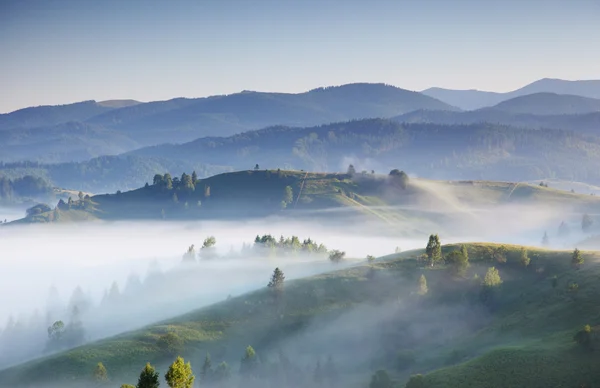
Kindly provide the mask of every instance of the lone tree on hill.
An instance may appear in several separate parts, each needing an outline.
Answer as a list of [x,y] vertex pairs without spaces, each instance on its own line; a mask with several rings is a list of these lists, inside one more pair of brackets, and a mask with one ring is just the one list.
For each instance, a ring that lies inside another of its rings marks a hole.
[[406,189],[408,185],[409,179],[408,175],[403,171],[397,170],[399,169],[395,169],[390,171],[389,175],[393,182],[397,182],[400,186],[401,188]]
[[584,262],[584,260],[582,256],[581,257],[581,252],[576,248],[573,252],[572,258],[571,262],[572,266],[578,269]]
[[285,277],[283,272],[277,267],[274,271],[268,284],[268,287],[274,290],[275,291],[280,292],[283,290]]
[[354,166],[352,165],[354,164],[350,164],[348,167],[347,172],[348,175],[352,176],[356,174],[356,171]]
[[156,371],[154,367],[152,367],[150,363],[147,363],[145,367],[142,370],[139,377],[137,387],[135,388],[158,388],[160,384],[159,381],[159,375]]
[[329,260],[334,263],[338,263],[342,261],[344,258],[346,253],[342,251],[336,250],[332,250],[329,254]]
[[430,262],[430,265],[433,267],[435,263],[441,261],[442,257],[441,249],[441,245],[439,237],[436,233],[435,235],[430,235],[428,243],[426,247],[426,254]]
[[259,170],[260,168],[259,164],[256,164],[254,168],[254,170]]
[[105,367],[102,362],[99,362],[95,368],[93,374],[94,381],[98,382],[99,383],[103,383],[108,381],[108,376],[107,371]]
[[191,366],[190,362],[186,363],[182,357],[178,357],[169,368],[165,375],[165,379],[169,387],[174,388],[192,388],[194,385],[195,376],[193,375]]

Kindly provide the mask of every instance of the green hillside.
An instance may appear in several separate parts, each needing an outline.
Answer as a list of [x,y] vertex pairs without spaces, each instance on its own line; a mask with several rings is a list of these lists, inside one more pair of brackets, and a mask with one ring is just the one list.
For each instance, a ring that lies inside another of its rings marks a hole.
[[[0,386],[42,386],[46,383],[86,385],[96,364],[101,361],[108,369],[112,384],[134,383],[139,370],[150,360],[162,373],[178,353],[190,361],[198,376],[206,351],[212,353],[213,365],[224,360],[233,366],[230,386],[236,386],[238,364],[246,346],[252,345],[261,358],[264,371],[259,380],[267,385],[272,377],[269,367],[280,365],[283,351],[288,364],[299,366],[309,383],[317,360],[328,353],[336,361],[338,387],[366,387],[373,371],[383,368],[403,386],[412,374],[424,373],[421,387],[502,387],[595,386],[600,381],[599,356],[575,343],[573,335],[586,324],[595,326],[600,322],[598,274],[598,253],[584,252],[585,263],[577,270],[571,266],[572,252],[528,249],[529,266],[521,265],[521,247],[490,244],[467,244],[471,267],[458,276],[450,259],[457,246],[444,246],[442,251],[448,262],[431,267],[420,258],[424,251],[411,251],[379,259],[373,263],[299,280],[286,282],[282,299],[275,299],[267,287],[148,327],[14,367],[0,372]],[[490,266],[496,266],[503,281],[501,285],[485,288],[481,282]],[[181,341],[176,350],[165,345],[164,337],[167,333]],[[428,289],[425,294],[419,284],[420,275],[426,276]]]
[[[93,218],[112,220],[137,219],[171,220],[218,219],[235,219],[272,216],[297,217],[309,216],[323,219],[338,220],[348,216],[361,216],[391,227],[397,234],[425,233],[446,228],[456,228],[456,220],[466,221],[476,219],[476,212],[504,205],[519,204],[530,207],[550,206],[557,225],[564,217],[579,218],[584,213],[597,213],[600,209],[600,197],[562,191],[533,184],[483,181],[435,181],[415,178],[404,182],[398,176],[364,173],[346,174],[275,170],[249,170],[217,175],[193,182],[193,177],[184,173],[181,177],[171,177],[167,174],[156,176],[152,185],[121,193],[101,195],[58,205],[58,210],[66,215],[70,212],[87,212]],[[343,209],[347,211],[332,214],[320,212],[326,209]],[[53,217],[42,216],[23,220],[35,222]],[[59,220],[82,219],[78,214],[72,218],[59,216]]]

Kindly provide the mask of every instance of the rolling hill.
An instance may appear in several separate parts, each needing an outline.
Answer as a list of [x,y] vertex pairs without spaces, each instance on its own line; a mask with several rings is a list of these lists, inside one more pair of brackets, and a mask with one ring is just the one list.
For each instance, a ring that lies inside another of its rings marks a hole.
[[502,102],[488,109],[515,114],[546,115],[573,115],[597,112],[600,112],[600,99],[596,99],[572,95],[567,95],[551,93],[535,93],[513,98]]
[[513,98],[538,93],[550,93],[581,96],[596,99],[600,99],[600,80],[585,80],[571,81],[545,78],[534,82],[514,91],[503,93],[490,92],[475,90],[457,90],[438,88],[432,88],[422,91],[422,93],[445,102],[451,105],[466,110],[473,110],[492,106]]
[[[588,324],[596,329],[600,316],[594,307],[598,302],[598,253],[583,252],[585,262],[579,270],[571,267],[571,252],[526,248],[531,261],[526,268],[520,262],[522,251],[520,245],[465,244],[471,266],[465,276],[456,276],[451,261],[431,267],[420,259],[423,250],[411,251],[382,258],[371,263],[285,283],[283,299],[274,299],[267,287],[130,332],[0,371],[0,385],[15,387],[88,386],[96,363],[101,362],[107,367],[113,384],[135,381],[140,369],[150,360],[162,374],[178,353],[190,360],[197,377],[207,351],[213,356],[213,365],[224,360],[233,367],[228,381],[221,381],[222,386],[234,386],[238,380],[239,361],[248,345],[253,346],[262,361],[258,381],[246,380],[246,386],[284,385],[298,387],[310,384],[319,357],[328,353],[337,372],[331,376],[333,386],[356,388],[368,386],[370,375],[378,369],[385,369],[404,386],[411,387],[464,387],[491,388],[511,386],[545,387],[552,386],[594,386],[600,379],[597,352],[592,352],[574,342],[575,333]],[[491,266],[497,269],[503,283],[481,282]],[[174,350],[164,345],[167,334],[182,344]],[[448,245],[441,249],[447,259],[460,246]],[[419,285],[420,275],[428,279],[425,291]],[[598,346],[595,339],[589,345]],[[409,376],[422,373],[420,378]]]
[[244,133],[225,138],[204,138],[180,145],[164,145],[140,149],[130,153],[135,156],[198,161],[215,165],[228,165],[240,170],[257,164],[267,168],[305,169],[311,171],[344,171],[350,162],[359,170],[388,171],[399,166],[409,173],[434,179],[482,179],[514,181],[553,178],[568,180],[583,180],[592,183],[600,181],[600,175],[595,167],[600,156],[600,138],[559,130],[537,130],[482,123],[466,125],[411,124],[379,119],[347,122],[307,128],[274,127]]
[[99,102],[91,101],[62,106],[28,108],[0,116],[0,136],[11,142],[1,149],[2,161],[22,161],[63,162],[80,161],[103,155],[113,155],[140,147],[170,142],[183,142],[206,136],[227,136],[249,130],[274,125],[308,126],[348,120],[378,117],[391,117],[417,109],[450,110],[456,109],[444,103],[419,93],[381,84],[349,84],[344,86],[321,88],[298,94],[251,92],[244,92],[228,95],[191,99],[182,98],[144,103],[127,100],[119,100]]

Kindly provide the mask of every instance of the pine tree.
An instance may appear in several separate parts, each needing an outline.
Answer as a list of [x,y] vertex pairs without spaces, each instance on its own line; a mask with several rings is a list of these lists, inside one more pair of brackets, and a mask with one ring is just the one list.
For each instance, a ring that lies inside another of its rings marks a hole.
[[355,168],[351,163],[348,167],[347,172],[348,175],[352,176],[356,174],[356,172]]
[[223,361],[219,364],[215,370],[213,379],[215,383],[221,386],[230,378],[231,374],[231,369],[227,363]]
[[337,386],[337,384],[339,376],[335,363],[331,354],[328,358],[327,362],[324,369],[324,377],[328,383],[329,387],[333,387]]
[[573,251],[572,260],[571,262],[573,267],[578,268],[584,263],[584,260],[582,256],[581,257],[581,253],[577,248]]
[[439,237],[436,233],[436,235],[430,235],[428,243],[426,247],[426,254],[430,262],[431,266],[438,262],[442,259],[441,249],[441,245]]
[[213,372],[212,370],[212,366],[210,354],[207,351],[200,375],[201,377],[201,381],[204,382],[208,382],[211,378]]
[[498,270],[494,267],[490,267],[487,271],[483,281],[483,285],[488,288],[495,287],[499,286],[502,282]]
[[245,351],[244,356],[241,361],[240,372],[242,378],[249,379],[254,379],[258,377],[259,367],[259,362],[258,357],[252,347],[248,346]]
[[268,284],[268,287],[276,291],[281,291],[283,290],[285,277],[282,271],[277,267],[274,271],[272,275],[271,279]]
[[158,388],[160,384],[159,379],[159,374],[151,364],[147,363],[141,372],[138,381],[136,388]]
[[550,245],[549,242],[549,238],[546,231],[545,230],[542,240],[542,246],[547,247]]
[[169,387],[174,388],[192,388],[194,383],[195,377],[192,372],[190,361],[186,364],[182,357],[178,357],[169,368],[165,375],[165,379]]
[[192,181],[194,185],[196,184],[198,180],[198,176],[195,170],[192,173]]
[[108,381],[108,376],[107,371],[105,367],[102,362],[99,362],[94,370],[93,375],[94,381],[98,382],[99,383],[103,383]]
[[419,279],[419,288],[418,293],[419,295],[423,295],[427,294],[428,290],[427,283],[425,276],[422,274]]

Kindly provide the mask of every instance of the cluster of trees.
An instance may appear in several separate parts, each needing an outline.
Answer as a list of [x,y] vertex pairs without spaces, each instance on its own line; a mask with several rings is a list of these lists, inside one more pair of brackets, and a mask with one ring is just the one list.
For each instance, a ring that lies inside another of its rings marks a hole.
[[195,245],[191,245],[183,256],[183,262],[189,263],[193,263],[197,261],[197,259],[211,259],[216,257],[216,251],[215,246],[217,242],[215,236],[209,236],[204,240],[199,252],[196,252]]
[[52,194],[53,190],[51,185],[44,179],[30,175],[26,175],[22,177],[14,179],[10,179],[0,175],[0,202],[9,202],[31,198],[45,198]]
[[318,243],[310,238],[300,241],[298,236],[285,237],[282,235],[278,239],[270,234],[261,235],[257,235],[254,240],[254,244],[253,248],[260,252],[266,250],[278,254],[295,254],[300,253],[307,254],[328,255],[328,250],[326,246]]
[[195,191],[195,186],[198,181],[198,176],[194,170],[190,176],[184,172],[180,178],[176,177],[172,178],[170,173],[166,173],[163,175],[155,174],[153,178],[153,185],[161,188],[167,190],[172,190],[184,192],[191,192]]
[[91,208],[93,204],[90,195],[85,195],[80,191],[78,194],[78,199],[74,200],[70,196],[66,202],[62,199],[60,199],[56,207],[60,210],[72,210],[70,209],[86,210]]

